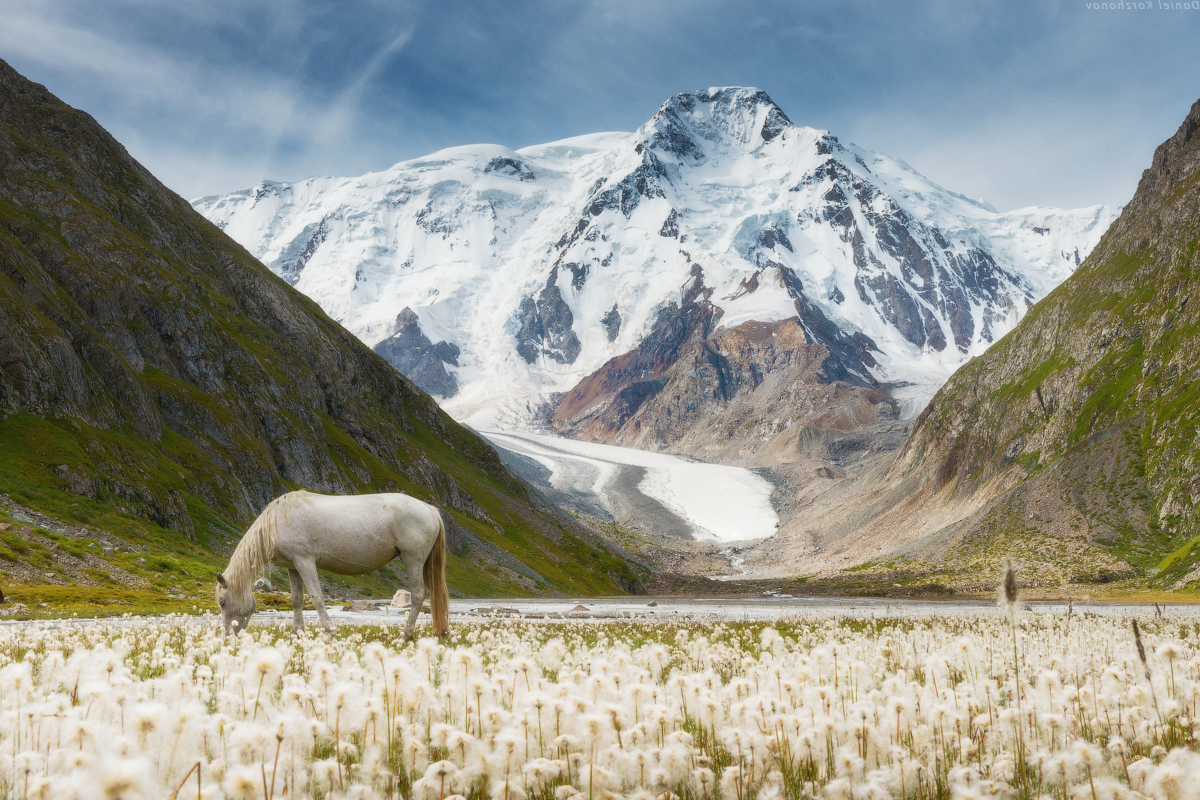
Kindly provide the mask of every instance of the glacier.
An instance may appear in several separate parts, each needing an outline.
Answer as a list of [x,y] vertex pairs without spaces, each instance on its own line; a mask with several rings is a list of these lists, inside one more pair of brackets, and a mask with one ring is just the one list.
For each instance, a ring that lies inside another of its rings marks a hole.
[[[702,462],[674,455],[574,440],[556,436],[527,432],[487,430],[481,432],[488,440],[508,451],[533,459],[550,471],[549,483],[559,491],[596,498],[615,520],[639,527],[649,520],[624,520],[616,497],[623,492],[635,491],[655,500],[684,523],[697,541],[725,543],[766,538],[775,532],[780,518],[771,503],[773,484],[749,469]],[[616,485],[631,466],[642,473],[636,485],[627,489]]]

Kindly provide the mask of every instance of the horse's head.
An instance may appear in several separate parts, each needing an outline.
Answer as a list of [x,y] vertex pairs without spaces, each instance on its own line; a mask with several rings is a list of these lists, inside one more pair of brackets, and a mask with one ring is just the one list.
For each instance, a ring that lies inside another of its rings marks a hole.
[[245,629],[256,605],[253,593],[249,591],[245,592],[245,596],[241,598],[231,591],[224,575],[218,572],[217,578],[216,599],[221,612],[222,622],[226,634]]

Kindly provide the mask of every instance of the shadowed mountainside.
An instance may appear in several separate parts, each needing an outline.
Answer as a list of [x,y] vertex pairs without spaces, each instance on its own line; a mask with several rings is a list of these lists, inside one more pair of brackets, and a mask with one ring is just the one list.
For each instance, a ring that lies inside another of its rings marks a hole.
[[[333,493],[401,490],[450,509],[455,520],[449,585],[465,594],[543,593],[613,593],[639,584],[628,563],[587,530],[537,507],[524,485],[507,472],[490,446],[445,415],[428,396],[156,180],[87,114],[71,108],[0,61],[0,492],[39,512],[111,531],[207,565],[274,496],[295,487]],[[20,567],[22,548],[14,540],[1,556]],[[90,581],[105,583],[102,569]]]

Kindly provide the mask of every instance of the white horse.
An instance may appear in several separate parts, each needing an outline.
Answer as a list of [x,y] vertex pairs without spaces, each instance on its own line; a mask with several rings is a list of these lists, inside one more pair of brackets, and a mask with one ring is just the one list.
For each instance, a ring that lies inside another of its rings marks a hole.
[[322,569],[347,576],[373,572],[399,556],[405,568],[412,601],[405,630],[405,639],[411,639],[418,614],[428,589],[434,633],[440,637],[448,633],[448,593],[445,577],[445,526],[439,508],[400,493],[336,496],[297,491],[278,497],[267,506],[243,536],[224,573],[218,574],[216,595],[226,633],[244,629],[256,606],[251,586],[272,562],[289,570],[295,631],[304,629],[302,613],[304,591],[311,596],[322,626],[328,631],[333,627],[325,608],[317,570]]

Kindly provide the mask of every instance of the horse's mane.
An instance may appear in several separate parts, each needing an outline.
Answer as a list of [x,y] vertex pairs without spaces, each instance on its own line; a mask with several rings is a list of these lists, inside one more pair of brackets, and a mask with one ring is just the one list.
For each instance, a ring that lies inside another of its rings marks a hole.
[[246,532],[236,548],[224,573],[229,592],[236,597],[243,597],[251,591],[254,581],[263,575],[271,561],[278,539],[280,517],[285,518],[290,511],[302,503],[311,503],[305,491],[296,491],[282,495],[268,504]]

